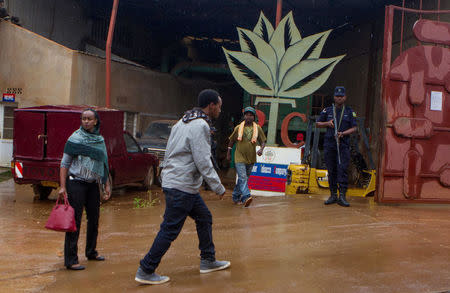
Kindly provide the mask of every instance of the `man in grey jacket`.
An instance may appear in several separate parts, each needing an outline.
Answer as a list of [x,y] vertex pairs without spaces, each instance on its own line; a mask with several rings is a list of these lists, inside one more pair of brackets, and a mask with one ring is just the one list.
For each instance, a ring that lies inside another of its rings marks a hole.
[[171,131],[163,164],[162,177],[162,185],[166,201],[166,207],[163,222],[150,250],[140,262],[140,266],[136,274],[135,281],[146,284],[160,284],[169,281],[169,277],[158,275],[155,271],[161,260],[173,241],[177,238],[188,215],[195,220],[199,242],[199,248],[201,252],[200,273],[206,273],[224,269],[230,266],[230,261],[216,261],[215,256],[215,250],[212,235],[212,215],[198,192],[203,180],[207,182],[211,189],[222,198],[225,190],[213,166],[211,159],[211,136],[210,131],[211,123],[210,118],[217,118],[220,114],[222,102],[221,98],[216,91],[208,89],[199,93],[198,100],[199,107],[186,112],[182,119],[175,124]]

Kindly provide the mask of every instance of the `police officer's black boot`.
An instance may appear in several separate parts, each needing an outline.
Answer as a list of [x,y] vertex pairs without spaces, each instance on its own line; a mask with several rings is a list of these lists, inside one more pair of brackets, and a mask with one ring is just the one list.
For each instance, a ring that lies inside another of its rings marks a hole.
[[346,200],[346,188],[341,188],[340,186],[339,191],[339,199],[337,203],[341,206],[345,207],[349,207],[350,205]]
[[332,190],[330,187],[330,194],[331,194],[329,198],[323,203],[326,205],[328,205],[333,204],[338,202],[337,191],[338,190]]

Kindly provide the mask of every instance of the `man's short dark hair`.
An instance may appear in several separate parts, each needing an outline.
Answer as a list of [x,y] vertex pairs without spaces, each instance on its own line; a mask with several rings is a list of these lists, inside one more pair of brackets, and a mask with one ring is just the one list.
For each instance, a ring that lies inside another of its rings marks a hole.
[[219,96],[220,96],[218,92],[214,90],[210,89],[205,89],[200,92],[198,96],[198,105],[200,108],[204,108],[208,106],[210,103],[217,104],[219,101]]

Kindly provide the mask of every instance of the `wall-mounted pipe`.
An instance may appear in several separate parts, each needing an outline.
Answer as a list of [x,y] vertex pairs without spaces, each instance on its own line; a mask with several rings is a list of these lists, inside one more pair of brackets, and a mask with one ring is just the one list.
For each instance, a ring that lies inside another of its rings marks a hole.
[[110,93],[110,88],[111,82],[110,84],[111,74],[111,49],[114,31],[115,26],[115,22],[118,8],[119,0],[114,0],[111,15],[108,34],[106,46],[106,80],[105,84],[106,100],[106,108],[110,108],[111,104],[110,97],[111,91]]
[[277,27],[281,19],[282,7],[282,0],[277,0],[277,4],[276,19],[276,27]]

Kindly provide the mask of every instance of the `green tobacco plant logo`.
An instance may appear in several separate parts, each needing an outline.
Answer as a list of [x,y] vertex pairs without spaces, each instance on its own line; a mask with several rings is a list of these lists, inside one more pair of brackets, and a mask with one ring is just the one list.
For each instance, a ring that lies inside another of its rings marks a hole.
[[279,103],[288,103],[295,107],[295,98],[302,98],[313,93],[323,85],[330,75],[336,65],[345,55],[329,58],[319,58],[326,40],[331,30],[312,35],[302,39],[301,35],[294,22],[292,12],[288,13],[280,22],[275,30],[272,25],[261,11],[258,22],[253,31],[237,27],[241,51],[231,51],[223,48],[230,70],[236,81],[249,93],[258,96],[254,103],[267,102],[271,104],[269,120],[268,143],[274,145]]

